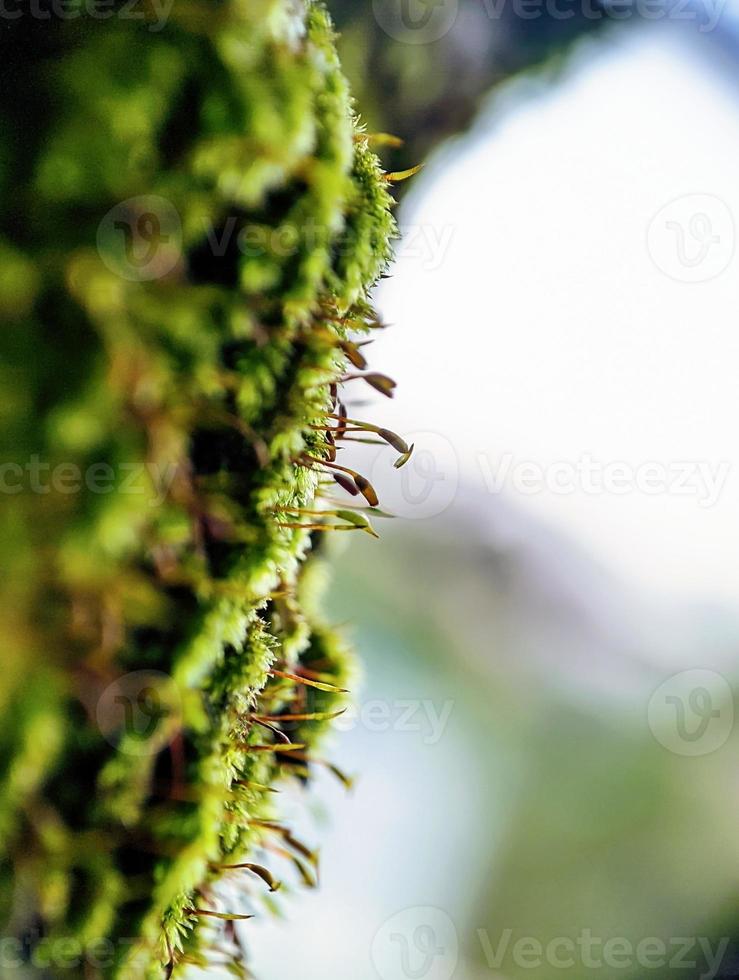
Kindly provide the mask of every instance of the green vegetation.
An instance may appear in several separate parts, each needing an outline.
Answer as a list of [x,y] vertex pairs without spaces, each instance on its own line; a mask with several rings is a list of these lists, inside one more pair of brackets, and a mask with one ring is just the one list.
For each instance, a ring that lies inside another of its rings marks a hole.
[[[279,823],[272,785],[283,774],[309,779],[313,748],[341,703],[352,659],[317,609],[324,576],[309,530],[325,518],[303,516],[333,471],[349,492],[375,496],[361,478],[330,468],[343,410],[334,389],[349,360],[364,363],[348,334],[376,326],[366,294],[387,263],[394,228],[385,176],[357,122],[324,7],[279,0],[177,0],[166,22],[127,18],[120,3],[109,19],[13,20],[2,42],[6,114],[0,138],[0,299],[3,405],[3,489],[0,604],[5,629],[0,698],[0,906],[7,936],[34,930],[96,950],[95,965],[49,966],[50,975],[172,976],[195,964],[228,962],[235,975],[247,975],[230,916],[243,908],[222,909],[212,887],[225,873],[256,894],[274,886],[269,869],[243,866],[260,846],[311,882],[314,856]],[[347,528],[367,529],[345,511],[333,512]]]

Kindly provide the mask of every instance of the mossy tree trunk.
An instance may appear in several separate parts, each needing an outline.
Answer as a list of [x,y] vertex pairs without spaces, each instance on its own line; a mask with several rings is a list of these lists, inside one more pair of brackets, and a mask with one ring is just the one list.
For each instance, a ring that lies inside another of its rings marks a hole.
[[[315,606],[322,575],[298,509],[309,509],[327,470],[315,462],[334,453],[324,431],[336,402],[331,383],[344,372],[348,332],[373,325],[366,293],[386,264],[393,230],[386,179],[356,120],[324,6],[287,0],[177,0],[166,18],[156,6],[115,6],[108,17],[14,19],[3,37],[4,122],[0,134],[0,304],[4,417],[2,534],[4,653],[0,692],[0,839],[3,855],[0,896],[6,936],[41,930],[51,975],[164,976],[214,956],[210,944],[227,942],[234,969],[245,971],[232,922],[217,919],[213,884],[226,872],[263,891],[270,879],[261,869],[224,872],[223,865],[242,864],[263,843],[291,853],[302,876],[311,877],[310,857],[275,820],[271,785],[280,774],[311,775],[311,750],[341,699],[352,661]],[[72,937],[83,953],[62,967],[49,942]],[[273,717],[293,720],[284,728],[300,750],[286,748]]]

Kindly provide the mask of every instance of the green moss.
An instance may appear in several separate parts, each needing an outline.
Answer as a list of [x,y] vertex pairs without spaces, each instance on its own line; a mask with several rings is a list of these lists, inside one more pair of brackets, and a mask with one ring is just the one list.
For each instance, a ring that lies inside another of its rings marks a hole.
[[[334,405],[329,385],[345,367],[338,341],[368,322],[367,291],[387,264],[394,227],[382,169],[359,131],[324,7],[281,0],[178,0],[165,26],[121,17],[16,23],[4,43],[7,121],[0,135],[0,185],[8,204],[0,218],[0,345],[7,420],[3,441],[5,509],[0,554],[5,570],[0,603],[7,640],[0,689],[0,898],[8,926],[19,934],[41,923],[46,936],[110,942],[114,960],[98,969],[103,975],[155,977],[209,960],[211,945],[223,941],[224,922],[191,911],[216,909],[213,887],[224,865],[242,862],[267,840],[277,840],[309,877],[300,847],[276,827],[270,785],[283,774],[309,775],[312,751],[343,695],[305,687],[270,671],[317,671],[326,683],[342,689],[351,671],[351,656],[320,618],[314,598],[310,534],[276,518],[281,509],[311,506],[321,473],[299,462],[302,451],[320,457],[328,450],[319,429]],[[297,713],[319,717],[294,723],[291,738],[307,748],[292,759],[253,714]]]

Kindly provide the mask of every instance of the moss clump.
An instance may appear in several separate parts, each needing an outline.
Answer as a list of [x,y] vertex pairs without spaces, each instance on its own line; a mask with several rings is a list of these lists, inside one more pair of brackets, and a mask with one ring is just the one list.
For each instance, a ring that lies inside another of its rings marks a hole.
[[[352,661],[317,613],[310,531],[297,526],[314,499],[333,448],[323,428],[337,401],[333,382],[344,370],[347,332],[373,323],[365,295],[387,262],[393,227],[385,178],[356,121],[325,8],[296,0],[178,0],[163,23],[156,5],[140,4],[148,19],[131,18],[130,5],[116,3],[104,20],[88,16],[14,19],[3,36],[4,125],[0,131],[0,310],[4,404],[0,607],[4,626],[3,672],[0,681],[0,905],[7,935],[45,937],[18,947],[18,954],[53,975],[157,977],[228,957],[235,972],[243,971],[236,933],[212,888],[225,872],[264,889],[259,870],[223,871],[270,842],[311,879],[311,857],[274,818],[271,784],[286,770],[306,779],[312,748],[339,702]],[[275,716],[297,746],[285,746]]]

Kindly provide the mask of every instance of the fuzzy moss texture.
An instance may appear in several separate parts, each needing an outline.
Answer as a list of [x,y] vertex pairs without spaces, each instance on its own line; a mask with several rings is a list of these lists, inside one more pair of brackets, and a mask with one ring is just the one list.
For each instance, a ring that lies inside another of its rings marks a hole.
[[[272,784],[286,774],[307,781],[314,763],[311,752],[340,705],[352,659],[316,608],[324,574],[309,531],[295,527],[329,473],[305,457],[331,458],[324,430],[336,401],[331,384],[346,368],[342,339],[373,324],[366,293],[387,264],[394,228],[385,176],[360,127],[335,53],[331,22],[321,3],[292,0],[176,0],[167,20],[141,3],[132,18],[119,3],[107,19],[81,17],[13,20],[3,38],[3,125],[0,134],[0,300],[3,406],[3,487],[0,602],[4,646],[0,690],[0,900],[5,936],[46,938],[13,948],[45,976],[162,977],[223,963],[237,975],[247,975],[232,915],[252,909],[271,884],[269,869],[223,866],[271,860],[311,882],[313,856],[280,822]],[[239,886],[229,909],[215,886],[224,876]],[[289,719],[290,750],[276,731],[275,716]]]

